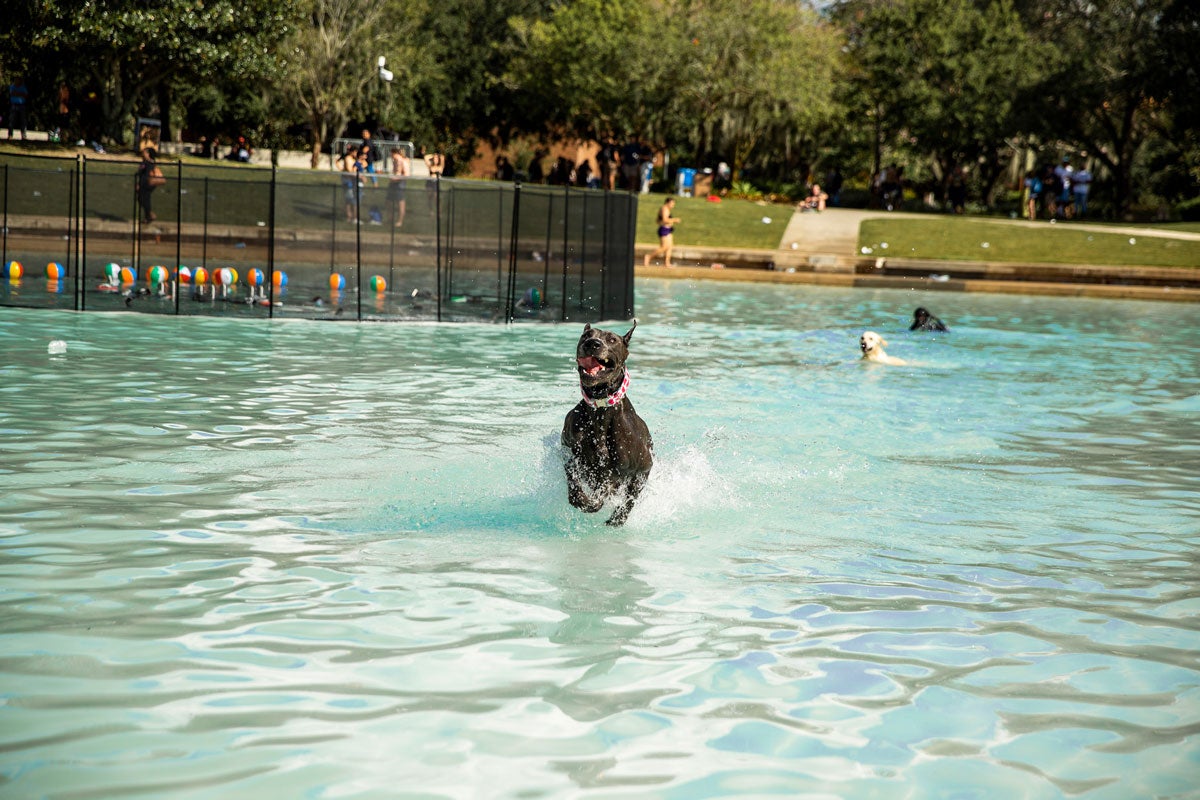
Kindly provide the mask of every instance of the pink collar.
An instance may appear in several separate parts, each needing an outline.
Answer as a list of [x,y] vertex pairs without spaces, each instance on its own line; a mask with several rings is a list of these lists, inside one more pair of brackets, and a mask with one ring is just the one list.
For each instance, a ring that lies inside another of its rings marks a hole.
[[628,390],[630,383],[630,373],[626,370],[620,387],[614,392],[607,396],[599,398],[593,398],[588,395],[585,389],[581,385],[581,392],[584,403],[594,409],[598,409],[616,406],[622,401]]

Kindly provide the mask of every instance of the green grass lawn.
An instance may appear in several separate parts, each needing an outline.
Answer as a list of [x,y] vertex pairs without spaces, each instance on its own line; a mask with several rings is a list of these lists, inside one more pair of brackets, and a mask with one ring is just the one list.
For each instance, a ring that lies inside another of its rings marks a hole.
[[[678,197],[673,216],[683,220],[677,225],[674,237],[676,246],[695,246],[729,248],[776,249],[792,216],[791,205],[761,205],[753,201],[726,199],[717,203],[698,198]],[[651,194],[639,196],[636,241],[640,244],[658,244],[656,214],[667,196]],[[764,218],[770,218],[770,223],[764,223]]]
[[1149,229],[1144,236],[1077,229],[1069,223],[1029,226],[1012,224],[974,217],[931,217],[927,219],[873,219],[864,221],[860,228],[859,245],[870,249],[875,256],[907,257],[946,260],[1128,266],[1161,266],[1200,267],[1200,242],[1154,237]]

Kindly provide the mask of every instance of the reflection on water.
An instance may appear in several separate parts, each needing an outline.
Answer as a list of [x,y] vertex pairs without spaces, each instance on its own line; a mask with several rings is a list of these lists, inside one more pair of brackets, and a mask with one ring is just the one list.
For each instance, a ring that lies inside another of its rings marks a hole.
[[[625,529],[566,505],[556,434],[577,393],[571,369],[575,326],[271,324],[4,309],[0,317],[0,714],[0,775],[6,796],[593,796],[1088,797],[1188,796],[1200,766],[1200,599],[1200,369],[1188,305],[652,282],[640,284],[631,394],[654,432],[659,455],[651,483]],[[856,359],[859,332],[879,330],[910,367],[867,366]],[[919,303],[949,322],[950,335],[907,334],[906,321]]]

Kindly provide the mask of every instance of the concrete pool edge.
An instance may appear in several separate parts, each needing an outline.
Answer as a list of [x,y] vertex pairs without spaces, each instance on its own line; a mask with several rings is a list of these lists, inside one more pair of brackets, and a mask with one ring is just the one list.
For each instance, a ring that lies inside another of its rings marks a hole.
[[[928,291],[955,291],[959,292],[1149,300],[1180,302],[1200,302],[1200,288],[1046,281],[981,279],[856,274],[848,272],[786,271],[745,268],[679,267],[645,266],[637,265],[634,278],[655,278],[807,285],[865,288],[892,288]],[[931,271],[936,272],[936,262],[930,262]]]

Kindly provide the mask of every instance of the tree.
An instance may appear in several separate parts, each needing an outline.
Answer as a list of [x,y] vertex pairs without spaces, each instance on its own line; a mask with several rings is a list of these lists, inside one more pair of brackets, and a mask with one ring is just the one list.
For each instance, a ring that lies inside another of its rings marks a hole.
[[684,47],[677,70],[671,74],[676,116],[693,122],[692,145],[696,164],[704,163],[714,149],[728,155],[736,176],[761,146],[768,162],[776,162],[796,132],[811,132],[824,125],[833,112],[833,88],[841,37],[832,27],[821,23],[815,13],[804,4],[782,0],[680,0],[672,17],[680,22]]
[[260,80],[272,68],[269,53],[276,41],[290,30],[291,18],[288,0],[160,0],[152,4],[136,0],[23,0],[15,4],[14,19],[22,20],[18,28],[8,28],[6,49],[15,43],[14,36],[23,36],[28,48],[28,58],[72,65],[85,73],[99,100],[101,134],[110,141],[122,141],[131,130],[135,109],[148,107],[157,102],[158,89],[171,79],[202,79],[217,73],[247,81]]
[[414,63],[419,51],[413,34],[424,7],[408,0],[307,0],[302,21],[281,48],[280,91],[287,102],[300,111],[310,127],[309,140],[312,167],[318,166],[323,145],[342,132],[355,109],[361,109],[372,93],[369,88],[379,80],[378,57],[384,56],[393,72],[401,70],[402,85],[410,85],[404,79],[404,65]]
[[851,78],[868,101],[877,130],[874,169],[879,170],[884,139],[898,139],[932,159],[935,174],[944,181],[958,165],[980,169],[980,190],[988,203],[1002,170],[1007,140],[1021,132],[1019,121],[1022,100],[1041,78],[1040,65],[1050,53],[1027,35],[1019,16],[1007,0],[979,3],[968,0],[905,0],[895,3],[876,3],[869,0],[853,0],[840,6],[839,16],[850,28],[850,58],[856,64]]
[[1045,137],[1063,140],[1097,158],[1109,172],[1117,211],[1126,214],[1136,198],[1132,178],[1144,145],[1150,137],[1170,124],[1168,112],[1172,108],[1185,119],[1195,105],[1194,84],[1178,82],[1194,75],[1195,61],[1192,49],[1200,32],[1194,5],[1186,0],[1053,0],[1037,3],[1025,1],[1025,15],[1031,27],[1046,43],[1056,48],[1055,68],[1047,74],[1040,93],[1044,100]]
[[517,19],[511,24],[519,47],[504,78],[532,127],[553,131],[569,131],[587,138],[597,138],[610,131],[650,133],[665,105],[667,74],[672,57],[670,39],[664,44],[662,33],[669,23],[661,7],[638,0],[581,0],[557,7],[547,19]]

